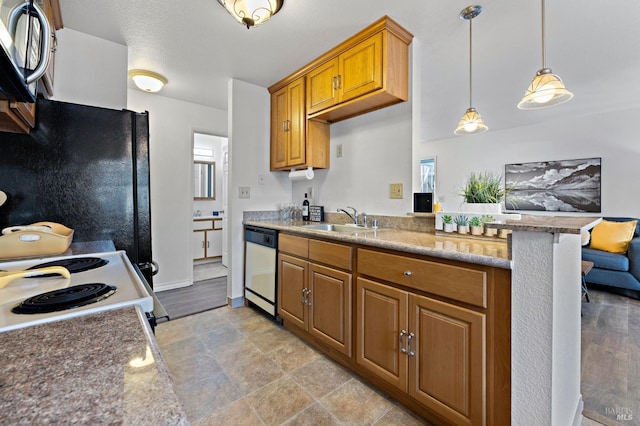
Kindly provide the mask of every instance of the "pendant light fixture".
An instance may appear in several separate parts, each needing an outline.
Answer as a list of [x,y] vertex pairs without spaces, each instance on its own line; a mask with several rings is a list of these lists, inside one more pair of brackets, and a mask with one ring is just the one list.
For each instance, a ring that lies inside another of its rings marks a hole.
[[283,4],[284,0],[217,0],[227,11],[231,16],[248,29],[254,26],[260,25],[268,20],[280,10]]
[[531,82],[523,98],[518,105],[518,109],[539,109],[554,106],[568,101],[573,97],[573,93],[566,89],[561,79],[558,75],[552,73],[551,69],[546,67],[545,48],[545,0],[541,0],[542,8],[542,68],[538,70]]
[[469,107],[459,122],[457,127],[453,133],[457,135],[470,134],[477,134],[482,133],[488,130],[488,128],[485,124],[480,116],[472,105],[472,24],[472,20],[481,13],[482,7],[478,5],[472,5],[462,10],[459,15],[461,19],[464,19],[469,21],[469,77]]

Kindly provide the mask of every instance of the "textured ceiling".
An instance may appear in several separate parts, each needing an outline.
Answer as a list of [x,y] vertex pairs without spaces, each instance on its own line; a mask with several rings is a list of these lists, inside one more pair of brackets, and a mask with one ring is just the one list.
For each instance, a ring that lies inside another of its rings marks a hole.
[[[420,86],[422,139],[430,140],[452,137],[452,132],[469,103],[468,68],[469,24],[457,16],[470,3],[458,0],[286,0],[280,13],[262,26],[248,30],[231,18],[216,0],[60,0],[65,27],[127,45],[129,54],[129,69],[142,68],[162,73],[170,80],[161,95],[222,109],[227,109],[227,81],[233,78],[268,87],[382,16],[387,14],[414,34],[422,71],[417,81]],[[473,21],[473,104],[492,131],[580,114],[638,106],[640,95],[640,80],[636,75],[640,70],[640,31],[636,22],[640,12],[640,1],[626,0],[604,3],[596,0],[550,0],[546,6],[547,65],[562,78],[576,97],[568,103],[546,110],[522,111],[515,108],[530,80],[541,66],[540,3],[535,0],[488,0],[482,3],[483,13]]]

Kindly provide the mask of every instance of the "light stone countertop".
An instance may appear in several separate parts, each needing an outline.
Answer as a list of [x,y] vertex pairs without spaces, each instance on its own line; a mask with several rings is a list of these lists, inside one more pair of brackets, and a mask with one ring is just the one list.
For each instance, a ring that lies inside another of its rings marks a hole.
[[600,217],[583,217],[561,216],[545,216],[523,215],[520,220],[508,220],[503,223],[495,222],[491,222],[484,225],[490,228],[503,229],[510,229],[514,231],[547,232],[554,233],[579,234],[584,231],[591,229],[603,219]]
[[189,425],[186,416],[174,392],[167,368],[144,315],[134,306],[102,312],[0,333],[0,417],[11,424],[21,425],[44,424],[80,424]]
[[407,231],[388,228],[375,230],[358,230],[353,233],[330,232],[303,228],[303,225],[313,224],[314,222],[268,220],[244,220],[244,225],[249,225],[274,229],[297,235],[357,244],[423,255],[466,262],[507,269],[512,269],[506,241],[476,239],[453,236],[442,236],[424,232]]

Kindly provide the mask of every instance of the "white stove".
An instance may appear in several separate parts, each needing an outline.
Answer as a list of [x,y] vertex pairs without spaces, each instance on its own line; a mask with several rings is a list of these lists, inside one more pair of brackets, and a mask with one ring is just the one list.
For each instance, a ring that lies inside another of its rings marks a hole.
[[[131,264],[124,251],[98,253],[73,256],[50,257],[6,262],[0,262],[0,274],[22,271],[49,262],[86,258],[98,258],[104,260],[97,268],[70,274],[70,278],[65,278],[61,275],[29,277],[23,277],[12,280],[5,287],[0,289],[0,332],[12,330],[25,327],[132,305],[139,305],[144,312],[152,313],[154,307],[153,298]],[[64,293],[59,290],[80,285],[95,283],[105,284],[116,288],[115,292],[86,305],[45,313],[15,313],[11,310],[29,298],[49,292]]]

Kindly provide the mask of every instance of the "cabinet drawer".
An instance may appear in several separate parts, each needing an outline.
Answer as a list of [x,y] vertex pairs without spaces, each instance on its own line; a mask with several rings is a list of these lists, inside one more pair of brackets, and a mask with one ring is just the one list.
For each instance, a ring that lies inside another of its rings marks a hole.
[[351,271],[352,269],[352,247],[340,244],[336,244],[323,241],[309,240],[309,259],[313,261],[330,265],[339,268]]
[[284,252],[305,258],[308,258],[309,250],[309,240],[306,238],[291,235],[287,234],[280,234],[279,237],[278,248],[280,252]]
[[204,230],[213,229],[212,221],[210,220],[194,220],[193,225],[193,230]]
[[487,308],[487,275],[485,271],[444,264],[407,257],[363,249],[358,249],[357,269],[359,273],[455,300]]

